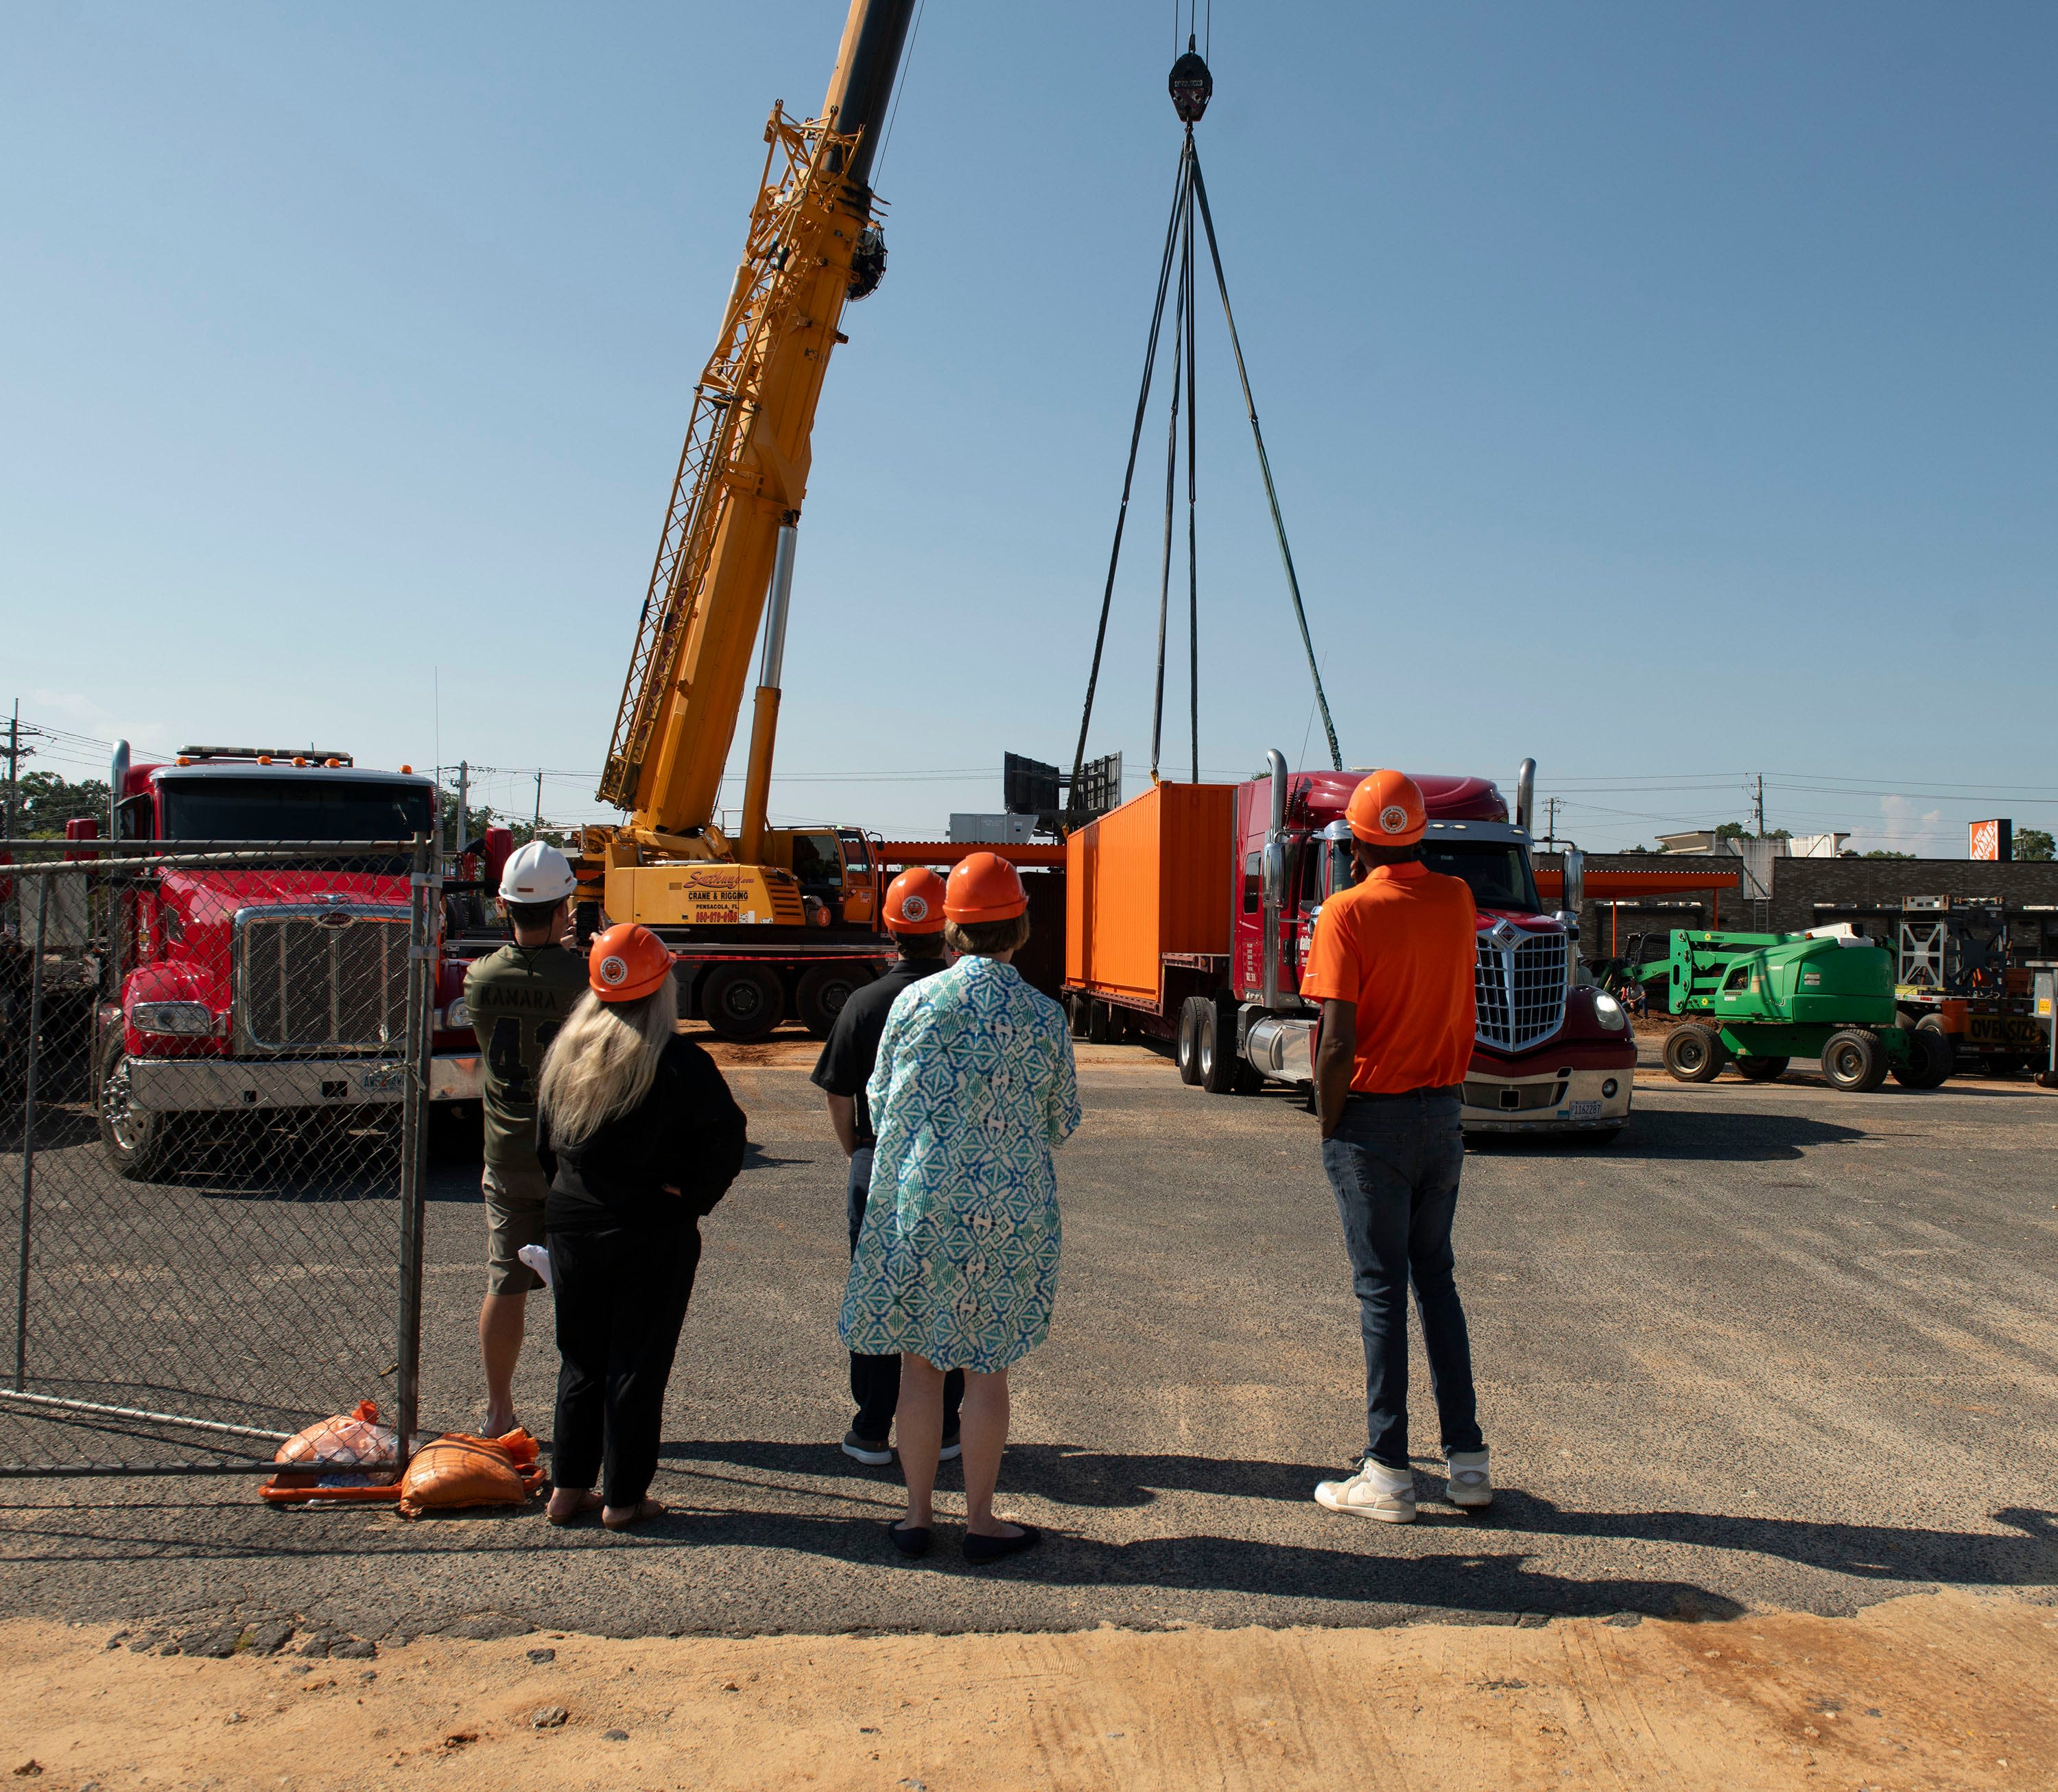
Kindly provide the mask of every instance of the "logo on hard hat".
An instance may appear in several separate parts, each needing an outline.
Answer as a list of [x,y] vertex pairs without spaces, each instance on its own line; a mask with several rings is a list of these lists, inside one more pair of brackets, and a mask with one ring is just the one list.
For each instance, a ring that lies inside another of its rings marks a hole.
[[1391,804],[1382,809],[1378,817],[1381,829],[1389,833],[1399,833],[1405,831],[1408,825],[1408,815],[1404,807],[1397,804]]
[[619,986],[626,980],[630,970],[623,959],[616,956],[610,956],[603,960],[598,971],[601,981],[610,987]]
[[926,899],[918,895],[908,895],[904,898],[900,904],[902,916],[904,920],[918,922],[925,920],[929,912]]

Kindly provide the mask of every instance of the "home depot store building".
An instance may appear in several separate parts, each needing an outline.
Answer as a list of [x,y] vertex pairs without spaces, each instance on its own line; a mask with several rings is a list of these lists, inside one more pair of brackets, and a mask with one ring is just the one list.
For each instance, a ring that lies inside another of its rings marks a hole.
[[[1631,935],[1679,928],[1798,932],[1818,926],[1845,921],[1891,943],[1907,903],[1941,898],[2001,904],[2012,926],[2017,959],[2058,959],[2058,862],[1790,858],[1770,860],[1762,900],[1753,900],[1742,887],[1742,862],[1731,855],[1591,854],[1585,859],[1587,893],[1580,911],[1582,948],[1589,959],[1619,956]],[[1557,854],[1538,855],[1539,876],[1547,896],[1558,887],[1562,860]]]

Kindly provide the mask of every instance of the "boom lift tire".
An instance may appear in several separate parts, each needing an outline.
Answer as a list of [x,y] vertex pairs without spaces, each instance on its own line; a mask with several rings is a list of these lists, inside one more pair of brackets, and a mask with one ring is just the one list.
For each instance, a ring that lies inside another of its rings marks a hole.
[[1779,1079],[1789,1067],[1791,1059],[1786,1056],[1757,1056],[1735,1058],[1734,1065],[1740,1076],[1747,1081],[1756,1083],[1768,1083]]
[[1906,1061],[1893,1065],[1891,1074],[1903,1087],[1917,1090],[1936,1089],[1950,1077],[1955,1065],[1955,1052],[1948,1035],[1940,1030],[1919,1027],[1909,1031],[1909,1056]]
[[1868,1093],[1878,1090],[1888,1073],[1888,1059],[1874,1035],[1861,1028],[1845,1028],[1832,1034],[1822,1047],[1819,1061],[1824,1079],[1831,1087],[1846,1092]]
[[716,966],[709,971],[700,988],[699,1006],[701,1016],[720,1038],[743,1043],[759,1039],[771,1033],[784,1017],[785,995],[776,973],[755,964],[730,963]]
[[1714,1080],[1720,1073],[1730,1054],[1711,1028],[1689,1021],[1674,1027],[1666,1036],[1661,1055],[1666,1069],[1677,1081],[1699,1084]]
[[1200,1085],[1209,1093],[1218,1095],[1240,1093],[1245,1084],[1241,1059],[1237,1052],[1237,1012],[1232,999],[1225,995],[1203,1003],[1202,1014],[1197,1017],[1198,1066]]
[[173,1172],[185,1154],[185,1116],[161,1113],[145,1115],[129,1105],[127,1063],[122,1033],[114,1031],[103,1049],[95,1089],[95,1115],[103,1147],[117,1175],[128,1181],[152,1181]]
[[1202,1081],[1199,1059],[1199,1043],[1202,1030],[1212,1023],[1213,1004],[1204,996],[1189,996],[1182,1005],[1175,1048],[1175,1059],[1181,1081],[1189,1086],[1199,1086]]
[[811,1036],[826,1040],[844,1003],[855,991],[872,979],[860,968],[840,964],[812,966],[801,975],[796,989],[795,1005],[799,1018]]

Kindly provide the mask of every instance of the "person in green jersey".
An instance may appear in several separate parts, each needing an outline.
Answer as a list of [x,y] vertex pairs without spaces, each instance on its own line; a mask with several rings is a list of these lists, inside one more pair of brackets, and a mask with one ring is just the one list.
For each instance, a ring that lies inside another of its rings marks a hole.
[[479,1321],[479,1345],[488,1389],[483,1435],[499,1437],[515,1428],[511,1382],[524,1338],[526,1297],[542,1281],[518,1255],[523,1246],[545,1246],[545,1204],[550,1185],[536,1154],[536,1082],[546,1049],[588,985],[586,962],[563,944],[576,880],[564,853],[547,844],[532,840],[508,859],[499,888],[500,904],[511,928],[514,942],[474,964],[466,979],[464,1000],[483,1059],[484,1163],[483,1191],[487,1222],[489,1274]]

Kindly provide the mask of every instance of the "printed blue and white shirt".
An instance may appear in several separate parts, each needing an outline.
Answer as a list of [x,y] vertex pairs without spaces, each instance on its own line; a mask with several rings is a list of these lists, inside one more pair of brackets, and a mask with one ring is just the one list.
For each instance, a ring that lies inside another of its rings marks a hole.
[[1060,1007],[1029,986],[1011,965],[971,956],[903,991],[890,1011],[867,1093],[877,1136],[866,1211],[837,1328],[848,1349],[871,1355],[915,1352],[937,1366],[993,1372],[1023,1358],[1047,1337],[1056,1285],[1062,1234],[1051,1153],[1081,1122],[1070,1035]]

